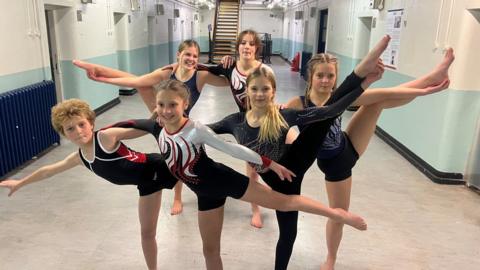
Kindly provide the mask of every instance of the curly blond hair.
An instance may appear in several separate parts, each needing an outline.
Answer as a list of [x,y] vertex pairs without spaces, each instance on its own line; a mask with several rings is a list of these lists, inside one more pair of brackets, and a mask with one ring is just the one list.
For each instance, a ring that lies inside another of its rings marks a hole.
[[65,135],[63,128],[63,124],[67,121],[76,116],[85,117],[90,123],[93,127],[96,115],[95,113],[86,102],[79,99],[68,99],[52,107],[51,112],[51,119],[52,125],[56,132],[57,132],[63,136]]

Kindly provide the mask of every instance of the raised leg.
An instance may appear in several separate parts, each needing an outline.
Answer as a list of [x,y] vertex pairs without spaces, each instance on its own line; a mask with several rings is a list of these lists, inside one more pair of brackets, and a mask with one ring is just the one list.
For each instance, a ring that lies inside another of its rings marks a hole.
[[386,35],[377,43],[373,49],[369,51],[369,52],[354,69],[355,74],[359,76],[360,77],[366,77],[370,72],[374,71],[379,59],[387,47],[390,40],[390,36]]
[[445,52],[444,57],[440,63],[429,73],[419,78],[400,85],[400,87],[419,88],[424,88],[430,86],[439,84],[446,79],[448,79],[448,71],[455,58],[453,48],[448,48]]
[[298,195],[285,195],[272,190],[265,186],[255,182],[250,182],[248,187],[244,195],[240,200],[256,203],[261,206],[285,212],[292,211],[301,211],[318,215],[321,215],[346,224],[360,230],[366,230],[367,226],[364,220],[360,216],[347,212],[342,209],[333,209],[324,205],[319,202],[304,196]]

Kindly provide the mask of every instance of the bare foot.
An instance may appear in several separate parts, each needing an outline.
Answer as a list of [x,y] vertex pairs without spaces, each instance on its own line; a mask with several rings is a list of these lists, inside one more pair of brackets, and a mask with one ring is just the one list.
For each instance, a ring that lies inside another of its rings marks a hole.
[[450,66],[453,62],[455,58],[453,49],[452,48],[448,48],[445,53],[444,57],[440,63],[432,70],[432,72],[427,75],[428,86],[434,85],[438,85],[439,84],[446,79],[448,79],[448,71]]
[[354,70],[355,74],[359,76],[360,77],[366,77],[369,73],[374,71],[378,62],[378,60],[383,53],[387,47],[390,40],[391,39],[389,35],[386,35],[377,43],[373,49],[369,51],[369,52],[355,68]]
[[263,226],[263,224],[260,210],[258,206],[256,205],[252,205],[252,211],[251,226],[252,226],[256,228],[262,228]]
[[339,215],[340,216],[339,221],[351,226],[359,230],[363,231],[367,229],[367,225],[363,218],[355,214],[348,212],[343,209],[339,208],[335,208],[335,210]]
[[178,214],[182,213],[183,209],[183,205],[181,200],[174,200],[171,210],[171,215],[178,215]]
[[327,259],[321,266],[320,270],[334,270],[335,260],[333,260]]

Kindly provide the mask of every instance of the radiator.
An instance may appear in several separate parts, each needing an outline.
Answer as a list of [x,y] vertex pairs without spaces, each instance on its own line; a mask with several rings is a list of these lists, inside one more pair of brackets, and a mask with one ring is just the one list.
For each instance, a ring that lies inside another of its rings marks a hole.
[[50,121],[51,109],[56,103],[56,95],[54,81],[44,81],[39,83],[24,87],[0,94],[0,178],[48,148],[54,144],[59,143],[60,139],[59,135],[53,129]]

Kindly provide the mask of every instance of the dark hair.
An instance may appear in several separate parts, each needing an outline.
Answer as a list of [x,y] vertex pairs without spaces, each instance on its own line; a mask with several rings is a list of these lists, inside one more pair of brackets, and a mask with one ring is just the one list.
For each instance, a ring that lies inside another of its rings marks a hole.
[[248,29],[243,31],[238,35],[236,43],[236,53],[239,54],[239,47],[245,35],[252,35],[254,40],[255,48],[256,46],[255,56],[256,60],[259,56],[259,54],[262,49],[262,43],[260,38],[259,37],[257,32],[251,29]]

